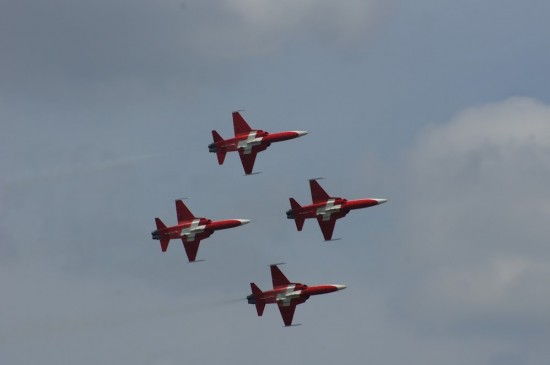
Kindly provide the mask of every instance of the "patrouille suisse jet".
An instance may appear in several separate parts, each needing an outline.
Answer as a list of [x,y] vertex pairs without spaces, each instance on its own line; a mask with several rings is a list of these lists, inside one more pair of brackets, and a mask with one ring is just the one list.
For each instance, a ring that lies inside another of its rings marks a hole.
[[258,316],[262,316],[266,304],[277,304],[284,322],[285,326],[291,326],[296,306],[306,301],[310,296],[329,293],[347,288],[345,285],[325,285],[309,286],[299,283],[291,283],[280,270],[277,266],[277,264],[270,265],[273,284],[273,289],[268,291],[262,292],[255,283],[250,283],[252,294],[247,296],[248,303],[256,306]]
[[338,197],[330,197],[319,184],[315,179],[309,180],[313,204],[305,206],[301,206],[295,199],[290,198],[291,209],[286,212],[287,218],[295,220],[298,231],[302,231],[305,219],[312,218],[316,218],[322,231],[325,241],[331,241],[336,221],[336,220],[347,215],[350,210],[364,208],[385,203],[388,199],[368,199],[348,200]]
[[207,238],[214,233],[214,231],[236,227],[251,222],[246,219],[232,219],[215,221],[205,218],[196,218],[185,205],[182,200],[176,200],[176,208],[178,224],[174,226],[168,227],[158,218],[155,218],[157,229],[151,233],[154,240],[160,240],[161,250],[166,252],[170,240],[180,238],[183,243],[189,262],[195,262],[196,257],[199,246],[201,240]]
[[212,132],[214,142],[209,145],[209,151],[217,154],[218,163],[222,166],[227,152],[238,151],[246,175],[252,174],[252,172],[257,153],[265,150],[274,142],[279,142],[299,137],[308,134],[304,131],[290,131],[274,133],[269,133],[265,131],[252,129],[238,112],[232,112],[235,137],[224,140],[219,133],[214,130]]

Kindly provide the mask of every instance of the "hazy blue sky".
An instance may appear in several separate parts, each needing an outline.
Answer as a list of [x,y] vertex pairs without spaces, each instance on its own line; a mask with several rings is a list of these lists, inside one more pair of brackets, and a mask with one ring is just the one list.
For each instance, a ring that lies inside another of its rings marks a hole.
[[[379,0],[319,1],[223,0],[201,1],[143,0],[51,1],[5,0],[0,2],[0,356],[1,364],[274,364],[278,363],[455,365],[544,365],[550,357],[550,94],[550,22],[550,2],[539,0],[515,1]],[[295,312],[296,328],[284,328],[276,306],[268,306],[262,319],[244,300],[252,280],[263,289],[271,287],[268,264],[282,261],[288,278],[308,284],[333,283],[349,285],[345,292],[312,298]],[[221,167],[207,149],[213,128],[226,138],[232,134],[231,110],[248,109],[243,115],[252,126],[270,131],[308,130],[307,137],[274,145],[258,157],[255,170],[263,173],[245,178],[237,155],[229,154]],[[388,204],[352,213],[336,224],[336,242],[325,243],[316,222],[307,221],[302,233],[285,216],[290,195],[305,204],[310,201],[307,179],[319,176],[329,194],[350,198],[389,198]],[[201,245],[198,264],[188,264],[181,243],[173,241],[165,254],[150,236],[156,215],[169,224],[176,222],[173,199],[185,196],[193,213],[215,219],[250,218],[250,225],[216,233]]]

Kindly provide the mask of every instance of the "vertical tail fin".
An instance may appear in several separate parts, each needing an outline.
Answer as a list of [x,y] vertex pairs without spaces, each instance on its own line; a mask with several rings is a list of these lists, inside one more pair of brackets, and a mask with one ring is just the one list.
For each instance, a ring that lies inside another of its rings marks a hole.
[[298,211],[303,207],[293,198],[289,198],[292,211],[294,212],[294,218],[296,226],[298,231],[302,231],[303,226],[305,221],[305,218],[299,215],[298,216]]
[[262,316],[265,306],[266,303],[262,300],[260,298],[263,293],[255,283],[250,283],[251,287],[252,293],[256,298],[256,302],[255,304],[258,316]]

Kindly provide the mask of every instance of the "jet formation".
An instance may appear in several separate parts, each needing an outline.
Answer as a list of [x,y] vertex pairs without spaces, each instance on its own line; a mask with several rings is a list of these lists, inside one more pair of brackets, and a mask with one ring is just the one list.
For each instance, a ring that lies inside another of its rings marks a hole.
[[[212,130],[213,142],[208,146],[211,153],[216,153],[219,165],[223,164],[227,152],[238,152],[246,175],[252,175],[257,153],[266,150],[272,143],[296,138],[308,134],[304,131],[291,131],[272,133],[251,128],[238,111],[232,113],[234,132],[234,137],[224,140],[217,131]],[[332,241],[336,220],[346,216],[351,210],[364,208],[382,204],[388,200],[371,198],[352,200],[329,196],[314,178],[309,181],[313,204],[301,206],[294,198],[289,197],[291,209],[286,212],[287,218],[294,220],[298,231],[302,231],[305,219],[316,218],[321,229],[325,241]],[[155,218],[156,228],[151,234],[154,240],[159,240],[162,252],[166,252],[171,239],[181,239],[189,262],[204,261],[196,259],[200,241],[209,237],[217,230],[233,228],[249,223],[249,219],[230,219],[215,221],[205,218],[195,217],[181,199],[176,200],[177,225],[167,227],[159,218]],[[248,303],[255,305],[258,316],[262,316],[266,304],[277,304],[283,320],[285,327],[292,326],[296,306],[305,302],[313,295],[325,294],[345,289],[346,285],[333,285],[329,284],[310,286],[300,283],[291,283],[275,264],[270,264],[273,288],[263,292],[254,282],[250,283],[252,293],[247,296]]]
[[155,221],[157,229],[151,233],[153,240],[160,240],[160,243],[162,252],[166,252],[171,239],[181,239],[183,243],[189,262],[195,262],[200,242],[202,240],[209,237],[216,231],[240,226],[249,223],[251,220],[243,219],[231,219],[215,221],[205,218],[196,218],[187,207],[182,200],[175,200],[178,225],[168,227],[157,217]]
[[330,197],[314,178],[309,180],[312,199],[312,205],[301,206],[293,197],[289,198],[291,207],[286,213],[288,219],[294,219],[298,231],[302,231],[305,219],[316,218],[321,229],[325,241],[331,241],[336,221],[336,220],[345,217],[351,210],[365,208],[385,203],[388,199],[377,199],[371,198],[352,200],[348,200],[338,197]]
[[262,316],[266,304],[277,304],[285,326],[292,326],[293,317],[297,305],[301,304],[308,300],[310,296],[329,293],[345,289],[347,285],[339,285],[327,284],[312,286],[305,285],[301,283],[294,283],[290,282],[277,266],[278,264],[270,264],[273,287],[274,289],[262,292],[255,283],[250,283],[252,294],[247,296],[248,303],[256,306],[258,316]]
[[265,150],[274,142],[278,142],[296,138],[306,135],[307,131],[289,131],[274,133],[270,133],[262,130],[252,129],[238,111],[232,113],[234,130],[234,137],[224,140],[216,130],[212,130],[212,134],[214,142],[208,146],[211,153],[216,153],[219,165],[223,165],[227,151],[228,152],[238,151],[246,176],[252,174],[253,169],[257,153]]

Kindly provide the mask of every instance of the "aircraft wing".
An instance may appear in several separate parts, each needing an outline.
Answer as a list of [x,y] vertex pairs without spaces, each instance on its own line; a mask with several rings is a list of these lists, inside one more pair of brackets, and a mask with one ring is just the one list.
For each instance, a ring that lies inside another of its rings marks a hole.
[[284,302],[279,302],[278,305],[281,315],[285,324],[285,326],[291,326],[294,314],[296,308],[296,304],[291,303],[285,307]]
[[176,200],[176,207],[177,217],[178,223],[181,223],[185,221],[189,221],[194,219],[195,217],[194,216],[186,206],[183,202],[182,200]]
[[286,277],[276,265],[270,265],[271,269],[271,273],[273,285],[274,288],[282,286],[286,286],[292,283],[286,278]]
[[188,241],[184,238],[182,238],[182,241],[188,258],[189,262],[193,262],[195,261],[199,246],[200,242],[200,240]]
[[240,114],[239,112],[234,112],[232,113],[234,129],[235,136],[241,135],[249,133],[252,129],[251,128]]
[[336,221],[336,219],[332,217],[325,221],[323,220],[323,216],[317,216],[317,219],[325,240],[328,241],[332,239],[332,237]]
[[327,201],[331,198],[330,197],[314,178],[308,182],[310,182],[310,187],[312,198],[312,202],[315,203]]
[[244,169],[246,174],[248,175],[252,173],[253,168],[255,161],[257,153],[257,151],[252,150],[248,153],[241,149],[239,149],[239,155]]

